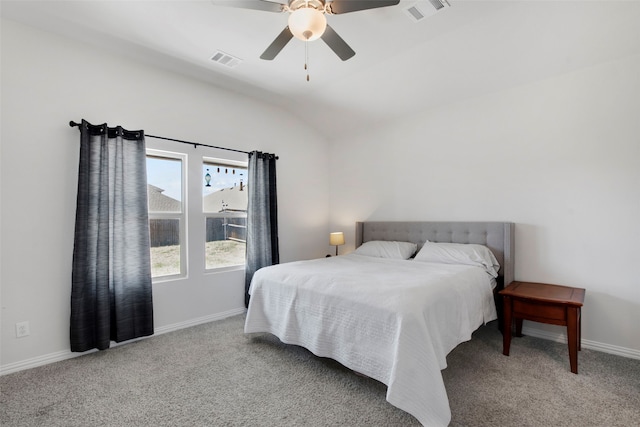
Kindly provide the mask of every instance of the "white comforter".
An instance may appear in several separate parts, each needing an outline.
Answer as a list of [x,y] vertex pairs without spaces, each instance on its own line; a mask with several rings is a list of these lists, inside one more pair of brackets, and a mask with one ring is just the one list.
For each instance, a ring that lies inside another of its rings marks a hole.
[[444,426],[450,422],[451,414],[441,372],[446,366],[446,355],[460,343],[469,340],[473,331],[484,323],[497,318],[489,274],[478,267],[383,259],[350,254],[342,256],[276,265],[258,270],[253,278],[250,290],[251,297],[245,324],[245,333],[266,332],[276,335],[282,342],[303,346],[318,356],[331,358],[351,369],[387,384],[387,401],[414,416],[425,426]]

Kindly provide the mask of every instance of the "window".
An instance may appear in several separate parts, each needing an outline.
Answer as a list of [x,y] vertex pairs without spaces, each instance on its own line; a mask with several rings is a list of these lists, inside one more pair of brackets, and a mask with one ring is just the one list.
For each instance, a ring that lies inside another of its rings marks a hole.
[[203,209],[206,226],[205,249],[206,270],[245,265],[247,206],[248,200],[246,184],[247,170],[247,163],[227,160],[213,159],[205,159],[202,166],[203,184]]
[[186,275],[185,238],[186,234],[185,229],[184,186],[184,156],[176,153],[170,153],[153,150],[147,150],[147,182],[151,254],[151,264],[152,278],[161,278],[181,277]]
[[[200,157],[200,153],[191,154],[147,149],[147,180],[151,249],[152,279],[161,281],[187,277],[191,265],[201,266],[200,260],[204,261],[204,271],[221,270],[232,270],[244,267],[246,254],[247,189],[246,184],[248,162]],[[187,184],[187,177],[196,177],[200,176],[190,188]],[[188,162],[190,156],[198,156]],[[189,244],[189,234],[193,238]],[[188,225],[197,224],[196,228]],[[190,259],[197,261],[189,263]],[[200,205],[199,194],[202,198]]]

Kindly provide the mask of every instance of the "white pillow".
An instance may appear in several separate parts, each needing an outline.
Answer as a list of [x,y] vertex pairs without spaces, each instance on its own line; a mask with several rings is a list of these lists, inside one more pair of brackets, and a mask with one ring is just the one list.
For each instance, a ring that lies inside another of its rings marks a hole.
[[426,242],[415,257],[415,261],[430,262],[450,264],[459,264],[480,266],[489,274],[493,277],[497,277],[500,266],[494,255],[489,248],[483,245],[476,244],[442,243]]
[[366,242],[356,249],[354,253],[361,255],[373,257],[396,259],[402,259],[407,260],[417,251],[417,244],[408,242],[388,241],[369,241]]

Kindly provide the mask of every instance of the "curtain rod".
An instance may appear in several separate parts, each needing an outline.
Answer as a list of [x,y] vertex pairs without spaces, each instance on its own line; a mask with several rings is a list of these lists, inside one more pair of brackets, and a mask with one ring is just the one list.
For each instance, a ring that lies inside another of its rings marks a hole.
[[[237,152],[247,154],[251,154],[246,151],[229,148],[209,145],[200,143],[192,142],[181,140],[165,137],[152,135],[148,134],[145,134],[146,137],[160,139],[192,145],[196,148],[197,146],[201,146],[218,149]],[[69,125],[71,127],[78,127],[82,124],[71,121],[70,120]]]

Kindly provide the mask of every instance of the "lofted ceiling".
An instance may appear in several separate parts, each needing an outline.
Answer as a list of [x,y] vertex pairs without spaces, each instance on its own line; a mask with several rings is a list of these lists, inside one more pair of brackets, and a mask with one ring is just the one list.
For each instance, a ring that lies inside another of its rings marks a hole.
[[[401,0],[399,5],[327,17],[328,23],[357,52],[354,57],[343,63],[321,39],[308,44],[309,82],[305,69],[305,42],[292,39],[273,61],[260,60],[260,55],[287,24],[287,14],[218,6],[208,0],[108,1],[93,0],[75,1],[1,1],[2,17],[74,38],[259,99],[280,107],[308,124],[330,139],[428,109],[565,73],[604,62],[640,53],[640,1],[550,1],[546,0],[520,1],[450,0],[450,6],[416,23],[404,10],[414,5],[430,11],[430,0]],[[240,58],[241,62],[233,69],[216,63],[210,59],[218,51]]]

